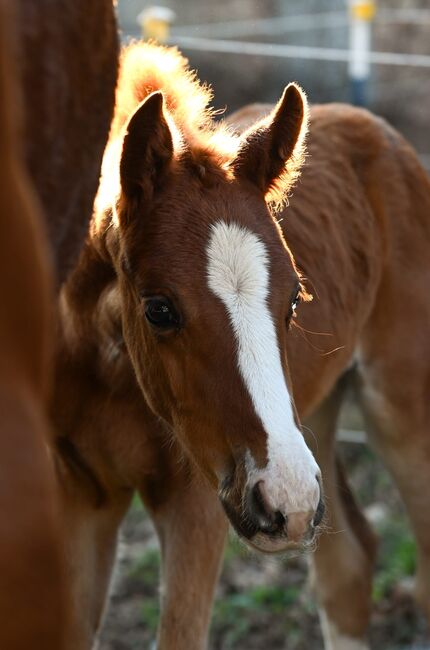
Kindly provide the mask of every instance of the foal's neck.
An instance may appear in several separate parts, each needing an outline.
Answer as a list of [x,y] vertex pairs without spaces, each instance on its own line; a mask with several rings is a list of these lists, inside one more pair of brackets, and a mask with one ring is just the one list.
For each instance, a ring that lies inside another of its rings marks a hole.
[[117,531],[129,505],[135,485],[135,479],[130,473],[130,439],[136,436],[140,397],[128,358],[122,346],[120,321],[117,317],[115,298],[115,273],[94,243],[90,240],[86,245],[77,267],[62,291],[58,305],[58,333],[55,360],[55,378],[51,409],[55,436],[53,444],[58,481],[60,506],[65,530],[64,549],[73,613],[67,637],[70,650],[90,646],[101,619],[115,553]]
[[117,490],[133,489],[123,448],[134,434],[135,422],[140,416],[142,398],[138,390],[122,337],[119,303],[114,269],[100,250],[100,241],[89,239],[77,266],[61,293],[58,306],[58,345],[55,358],[55,381],[52,405],[52,415],[55,427],[55,445],[62,465],[66,464],[69,476],[95,505],[100,505],[108,496],[111,500]]

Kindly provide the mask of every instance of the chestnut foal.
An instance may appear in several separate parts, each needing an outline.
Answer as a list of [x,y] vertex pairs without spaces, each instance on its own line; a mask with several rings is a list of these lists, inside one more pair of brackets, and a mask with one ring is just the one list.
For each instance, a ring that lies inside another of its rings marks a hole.
[[[268,206],[282,201],[300,169],[306,118],[305,99],[296,86],[289,86],[275,109],[238,137],[212,122],[206,107],[210,98],[176,52],[138,44],[123,55],[116,110],[94,221],[79,264],[62,293],[60,303],[61,342],[57,358],[57,387],[53,408],[58,434],[56,459],[63,486],[64,511],[70,533],[69,556],[77,619],[70,633],[70,648],[88,648],[101,616],[114,555],[117,530],[135,489],[139,490],[160,534],[163,559],[162,613],[157,648],[203,648],[226,526],[220,503],[243,540],[262,551],[278,551],[310,540],[322,514],[321,485],[318,468],[300,433],[296,411],[311,422],[319,443],[309,440],[323,472],[330,503],[329,522],[338,535],[322,536],[313,562],[328,648],[364,648],[374,547],[372,535],[346,487],[334,455],[333,438],[343,373],[355,364],[359,392],[377,432],[375,439],[398,480],[412,517],[420,550],[420,598],[428,605],[427,517],[424,505],[430,455],[425,435],[424,387],[427,375],[422,330],[429,317],[430,305],[424,293],[430,233],[426,218],[430,204],[430,184],[409,146],[383,122],[358,109],[334,106],[314,108],[309,160],[280,230]],[[282,234],[287,238],[316,298],[307,305],[308,296]],[[258,115],[251,108],[236,121]],[[405,339],[412,323],[419,335]],[[330,336],[313,338],[315,329]],[[404,372],[414,377],[405,387]],[[407,297],[408,320],[403,312]]]
[[[210,496],[216,494],[235,529],[252,547],[265,551],[282,551],[293,545],[311,543],[323,513],[320,472],[300,430],[291,395],[291,384],[285,352],[288,329],[300,296],[306,296],[292,258],[264,197],[280,200],[296,176],[301,159],[307,105],[298,87],[289,85],[272,115],[243,140],[215,125],[207,108],[210,96],[189,71],[176,51],[138,44],[123,55],[114,123],[106,155],[97,213],[82,257],[61,295],[56,390],[53,401],[58,470],[63,488],[64,512],[69,538],[66,553],[70,562],[75,618],[68,636],[71,649],[88,647],[99,623],[113,561],[117,530],[135,488],[140,490],[160,533],[164,559],[164,580],[169,583],[159,639],[160,648],[203,647],[212,595],[226,527],[220,506]],[[195,559],[187,556],[194,547]],[[185,581],[190,588],[182,594]]]

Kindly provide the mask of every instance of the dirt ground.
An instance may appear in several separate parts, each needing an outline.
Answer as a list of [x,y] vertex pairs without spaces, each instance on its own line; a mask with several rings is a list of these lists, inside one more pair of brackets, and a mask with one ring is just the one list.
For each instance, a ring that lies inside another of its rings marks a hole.
[[[305,556],[265,557],[252,554],[232,535],[226,551],[223,571],[217,592],[210,638],[210,650],[282,650],[315,650],[323,648],[315,602],[307,584],[307,560]],[[374,454],[364,445],[341,443],[341,448],[351,482],[380,538],[380,550],[376,568],[373,597],[374,605],[369,635],[372,650],[430,649],[425,623],[412,599],[415,547],[399,497],[389,478]],[[99,650],[153,650],[158,616],[158,583],[159,555],[157,541],[151,523],[136,500],[122,528],[117,572],[103,629],[101,633]]]

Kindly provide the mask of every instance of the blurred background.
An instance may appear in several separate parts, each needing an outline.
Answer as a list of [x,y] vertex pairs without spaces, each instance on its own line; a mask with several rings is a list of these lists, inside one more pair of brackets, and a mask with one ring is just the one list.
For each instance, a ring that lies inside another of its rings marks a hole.
[[[275,102],[287,82],[295,79],[306,91],[311,103],[339,101],[361,104],[389,120],[415,146],[425,167],[430,170],[430,0],[379,0],[375,2],[336,0],[167,0],[161,10],[139,0],[118,0],[118,11],[123,42],[140,37],[144,23],[145,33],[178,45],[200,77],[214,86],[215,106],[230,112],[249,102]],[[210,650],[280,650],[315,650],[323,648],[316,607],[307,583],[307,557],[268,558],[251,554],[233,536],[228,545],[216,600],[211,635]],[[376,568],[373,597],[374,607],[370,631],[371,647],[378,650],[430,649],[425,624],[413,601],[413,576],[415,568],[415,546],[398,493],[374,452],[367,446],[361,416],[351,401],[344,409],[340,425],[339,444],[354,490],[380,538],[380,550]],[[122,530],[119,565],[99,650],[130,650],[153,647],[158,617],[158,576],[160,560],[156,536],[137,497]]]
[[[285,84],[292,80],[298,81],[306,91],[312,103],[353,100],[353,81],[350,75],[367,77],[363,92],[365,101],[371,110],[385,117],[409,138],[430,169],[430,5],[428,0],[354,0],[251,0],[166,0],[166,4],[176,16],[171,25],[169,42],[177,44],[198,71],[200,78],[209,82],[215,90],[215,105],[232,111],[247,103],[256,101],[273,102],[278,98]],[[123,38],[138,37],[141,33],[137,17],[151,6],[139,0],[118,0],[118,11]],[[366,68],[366,61],[348,61],[355,51],[366,48],[366,30],[370,35],[369,49],[374,53]],[[252,51],[252,43],[259,54],[243,53]],[[228,51],[209,51],[220,47]]]

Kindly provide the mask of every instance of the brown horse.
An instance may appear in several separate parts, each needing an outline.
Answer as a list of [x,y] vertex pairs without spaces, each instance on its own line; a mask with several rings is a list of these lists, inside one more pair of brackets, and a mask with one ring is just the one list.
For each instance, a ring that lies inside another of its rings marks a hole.
[[[10,650],[34,648],[61,650],[68,608],[61,552],[62,531],[59,526],[54,469],[47,450],[50,431],[47,407],[51,381],[54,285],[59,285],[80,252],[91,214],[112,113],[117,65],[117,37],[112,0],[61,0],[57,1],[0,0],[0,275],[1,297],[0,328],[0,502],[2,514],[0,529],[0,647]],[[52,270],[51,256],[56,264]]]
[[54,477],[46,446],[47,420],[49,330],[51,289],[47,246],[42,233],[40,207],[28,177],[22,155],[20,133],[22,115],[14,56],[14,17],[5,3],[0,2],[0,290],[2,305],[0,319],[0,504],[2,515],[0,527],[0,570],[1,578],[0,601],[0,647],[16,650],[32,647],[35,638],[48,650],[58,650],[61,646],[63,616],[65,608],[60,556],[60,533],[56,516]]
[[[429,609],[428,518],[424,501],[430,454],[426,432],[428,364],[423,353],[430,308],[425,281],[428,276],[430,184],[413,151],[388,125],[364,111],[339,105],[313,108],[309,159],[282,223],[273,218],[272,205],[280,205],[300,170],[306,121],[306,101],[297,86],[288,86],[278,105],[239,136],[214,123],[206,107],[210,98],[176,52],[137,44],[123,56],[116,111],[94,221],[80,261],[60,299],[60,341],[53,411],[58,434],[56,456],[70,538],[68,551],[76,606],[71,648],[88,647],[100,621],[114,554],[117,529],[135,488],[139,490],[155,521],[163,553],[163,596],[158,648],[204,648],[214,583],[223,545],[225,523],[219,503],[244,541],[263,551],[276,551],[310,540],[322,514],[319,471],[300,433],[298,414],[312,423],[318,445],[312,440],[330,500],[329,523],[340,534],[321,538],[314,564],[328,648],[365,648],[374,539],[348,490],[334,455],[333,437],[343,374],[356,366],[356,386],[376,433],[375,440],[397,479],[410,512],[420,549],[419,580],[421,602]],[[328,344],[311,344],[314,331],[329,334]],[[310,302],[298,269],[303,273],[315,298]],[[235,121],[254,119],[258,111],[250,109]],[[283,237],[296,255],[297,267]]]

